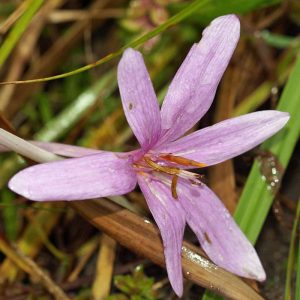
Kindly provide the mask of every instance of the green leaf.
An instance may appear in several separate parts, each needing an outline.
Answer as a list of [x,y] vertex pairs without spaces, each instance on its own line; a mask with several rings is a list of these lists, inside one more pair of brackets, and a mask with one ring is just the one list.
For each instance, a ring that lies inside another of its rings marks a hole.
[[112,295],[111,295],[107,297],[106,296],[106,300],[129,300],[129,299],[126,295],[122,294],[114,294]]
[[125,298],[121,298],[120,294],[116,295],[112,295],[108,299],[112,300],[113,299],[128,299],[125,297],[126,295],[132,300],[156,300],[153,289],[154,279],[146,276],[142,266],[137,266],[132,275],[121,275],[115,276],[114,281],[115,286],[124,293],[122,294]]

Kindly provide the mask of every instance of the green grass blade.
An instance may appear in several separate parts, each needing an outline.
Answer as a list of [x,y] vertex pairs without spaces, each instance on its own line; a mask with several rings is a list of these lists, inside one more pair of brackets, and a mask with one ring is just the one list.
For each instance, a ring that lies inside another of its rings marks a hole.
[[3,189],[1,192],[1,205],[3,206],[1,210],[4,225],[5,235],[10,241],[14,241],[16,240],[19,229],[20,223],[18,219],[18,210],[19,208],[15,206],[12,202],[15,198],[15,196],[7,189]]
[[20,38],[22,34],[26,29],[34,15],[41,5],[43,4],[44,0],[29,0],[28,3],[27,8],[23,14],[18,21],[17,21],[7,37],[4,41],[0,48],[0,67],[1,67],[14,48],[15,44],[17,43]]
[[296,284],[295,299],[300,299],[300,241],[299,239],[298,243],[297,264],[297,269],[296,280]]
[[[287,268],[286,282],[285,285],[285,300],[289,300],[293,299],[292,296],[292,278],[294,267],[295,258],[296,252],[295,254],[296,246],[297,234],[299,222],[300,212],[300,200],[299,198],[298,202],[296,214],[295,218],[291,235],[290,247],[289,252]],[[295,298],[298,299],[300,298]]]
[[[282,0],[250,0],[252,1],[246,0],[216,0],[210,1],[201,10],[197,11],[197,14],[193,14],[190,19],[194,22],[202,24],[206,24],[216,17],[222,15],[234,13],[237,14],[244,14],[263,7],[272,6],[280,3]],[[173,4],[175,5],[170,6],[176,11],[185,7],[188,4],[184,3]]]
[[259,34],[264,41],[271,46],[275,47],[276,48],[282,49],[290,47],[297,43],[297,39],[294,37],[283,35],[273,33],[267,30],[264,30],[259,33]]
[[94,105],[98,98],[100,93],[102,93],[104,97],[112,92],[112,91],[116,86],[115,73],[114,69],[106,74],[93,85],[88,89],[81,94],[76,100],[56,117],[50,121],[47,125],[34,136],[34,139],[42,141],[52,141],[56,140],[66,133],[83,115],[88,109]]
[[[255,244],[264,223],[272,203],[274,197],[268,185],[262,178],[259,162],[256,160],[253,165],[242,194],[235,214],[235,218],[237,222],[250,241]],[[300,87],[299,83],[300,73],[300,56],[298,56],[296,63],[283,92],[277,109],[283,111],[289,112],[291,116],[290,120],[283,130],[267,141],[262,145],[262,149],[267,150],[274,154],[284,168],[286,168],[290,159],[300,134]],[[206,300],[211,299],[219,299],[206,293],[202,299]]]

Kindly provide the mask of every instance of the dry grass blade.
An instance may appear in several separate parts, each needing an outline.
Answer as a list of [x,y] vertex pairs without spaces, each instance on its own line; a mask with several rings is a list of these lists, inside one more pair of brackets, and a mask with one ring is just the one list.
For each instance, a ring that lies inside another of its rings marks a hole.
[[[235,209],[237,201],[237,197],[235,188],[235,178],[233,164],[233,160],[228,160],[220,164],[213,166],[208,169],[209,175],[209,179],[210,185],[219,197],[224,203],[228,210],[233,213]],[[217,106],[214,121],[214,124],[230,117],[234,105],[236,94],[236,88],[232,88],[232,81],[235,81],[237,73],[234,67],[230,66],[225,73],[224,77],[221,83],[220,94],[218,98]]]
[[92,288],[94,300],[102,300],[109,296],[113,273],[113,268],[115,259],[116,241],[105,234],[103,234],[101,239],[101,243],[99,253],[97,264],[96,275]]
[[15,264],[21,269],[25,272],[29,274],[33,279],[39,281],[47,289],[49,293],[53,295],[55,299],[60,300],[71,300],[56,283],[37,265],[34,261],[27,257],[19,250],[13,248],[2,239],[0,239],[0,250]]
[[[162,242],[158,228],[148,220],[133,213],[105,199],[100,200],[82,201],[77,201],[70,203],[74,208],[91,223],[121,244],[138,254],[149,259],[155,263],[161,266],[165,265]],[[212,290],[231,299],[242,300],[250,299],[255,300],[263,299],[256,291],[249,286],[240,278],[216,266],[207,259],[202,251],[198,248],[186,242],[183,243],[182,262],[184,276],[195,283]]]
[[96,19],[117,18],[124,17],[125,13],[125,9],[104,9],[100,10],[96,9],[92,11],[88,12],[84,10],[80,10],[76,9],[78,10],[56,10],[52,12],[49,16],[48,20],[52,23],[56,23],[71,22],[81,20],[85,20],[90,19],[88,20]]
[[[6,118],[2,113],[0,110],[0,128],[2,128],[7,131],[13,133],[15,133],[14,127],[12,125]],[[2,146],[3,147],[5,146],[1,145],[0,145],[0,150]]]
[[[32,66],[24,76],[24,79],[44,77],[50,75],[65,58],[74,45],[82,39],[84,31],[91,26],[90,22],[87,18],[83,20],[80,20],[73,24],[61,38],[57,39],[54,45],[38,60]],[[13,94],[13,98],[15,101],[10,103],[5,112],[7,113],[8,118],[11,118],[39,87],[41,87],[41,84],[36,84],[32,85],[27,85],[17,86]],[[92,3],[88,11],[92,11],[96,9],[100,9],[106,6],[108,1],[97,0]],[[97,22],[93,22],[93,29],[95,29],[102,24],[103,20],[97,20]],[[115,1],[111,6],[117,5],[119,1]]]
[[77,264],[71,273],[68,277],[67,281],[71,283],[77,280],[79,275],[82,271],[90,258],[97,249],[99,245],[99,241],[98,236],[97,238],[93,238],[91,239],[80,247],[76,252],[76,256],[78,257],[78,262]]
[[[62,210],[64,204],[60,203],[55,205],[47,204],[42,205],[36,203],[35,207],[39,209],[36,213],[34,217],[34,221],[27,225],[25,229],[23,234],[17,243],[18,249],[27,256],[33,258],[38,254],[40,250],[43,245],[43,241],[39,234],[36,227],[37,222],[41,228],[43,228],[45,234],[48,235],[52,230],[57,223],[61,215]],[[13,282],[17,277],[19,270],[17,266],[7,257],[2,263],[0,267],[0,283],[6,281]],[[57,208],[59,210],[54,210]]]
[[23,13],[30,4],[30,0],[28,0],[22,2],[17,9],[15,9],[12,13],[4,22],[0,24],[0,34],[6,34],[7,32],[16,21]]
[[[63,4],[64,0],[52,0],[46,2],[35,15],[27,29],[18,43],[17,47],[14,51],[9,70],[4,80],[7,81],[18,80],[22,74],[23,71],[26,66],[26,64],[32,55],[33,50],[40,35],[47,19],[48,15],[54,8],[58,7]],[[16,88],[16,85],[6,85],[1,88],[0,93],[0,110],[4,111],[11,100],[11,98]]]

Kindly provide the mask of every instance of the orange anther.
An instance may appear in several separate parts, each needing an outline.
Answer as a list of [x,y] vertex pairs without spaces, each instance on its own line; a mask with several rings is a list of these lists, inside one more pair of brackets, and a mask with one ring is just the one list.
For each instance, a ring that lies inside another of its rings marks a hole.
[[206,166],[206,164],[202,163],[189,159],[183,157],[177,156],[170,154],[165,154],[158,156],[163,159],[180,165],[190,167],[195,167],[202,168]]
[[176,188],[177,187],[178,177],[177,175],[174,175],[172,179],[171,186],[171,190],[172,196],[174,199],[178,199],[178,196]]
[[144,159],[147,164],[152,168],[157,171],[169,174],[170,175],[176,175],[180,173],[180,169],[172,167],[162,166],[158,164],[153,161],[148,157],[144,156]]

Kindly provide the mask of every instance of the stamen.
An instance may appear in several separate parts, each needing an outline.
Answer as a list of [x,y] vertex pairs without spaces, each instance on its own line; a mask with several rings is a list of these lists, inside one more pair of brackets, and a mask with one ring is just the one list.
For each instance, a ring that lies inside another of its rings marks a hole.
[[155,170],[161,172],[166,173],[172,175],[177,175],[182,171],[178,168],[164,166],[162,166],[158,164],[153,161],[148,157],[144,156],[144,159],[149,166]]
[[178,198],[177,190],[176,189],[178,180],[178,176],[176,175],[174,175],[172,179],[171,185],[171,189],[172,197],[177,200]]
[[158,156],[163,159],[180,165],[185,166],[201,168],[206,167],[206,164],[202,163],[189,159],[183,157],[177,156],[170,154],[163,154]]
[[179,175],[179,177],[186,179],[190,181],[193,181],[194,183],[198,183],[202,184],[200,180],[202,179],[203,175],[198,174],[194,173],[184,170],[180,170]]
[[148,157],[144,156],[144,159],[145,161],[150,167],[159,172],[165,173],[171,175],[177,175],[177,176],[188,180],[192,180],[197,182],[201,184],[201,181],[202,175],[194,173],[174,167],[169,167],[160,165],[157,163],[153,161]]
[[[199,174],[193,173],[176,167],[172,167],[161,165],[152,160],[150,157],[144,155],[143,160],[149,167],[157,172],[172,175],[171,188],[172,197],[175,199],[178,199],[177,189],[176,191],[178,179],[179,177],[187,180],[193,184],[196,185],[200,185],[202,184],[201,179],[203,176]],[[141,168],[139,172],[143,171],[142,170]]]

